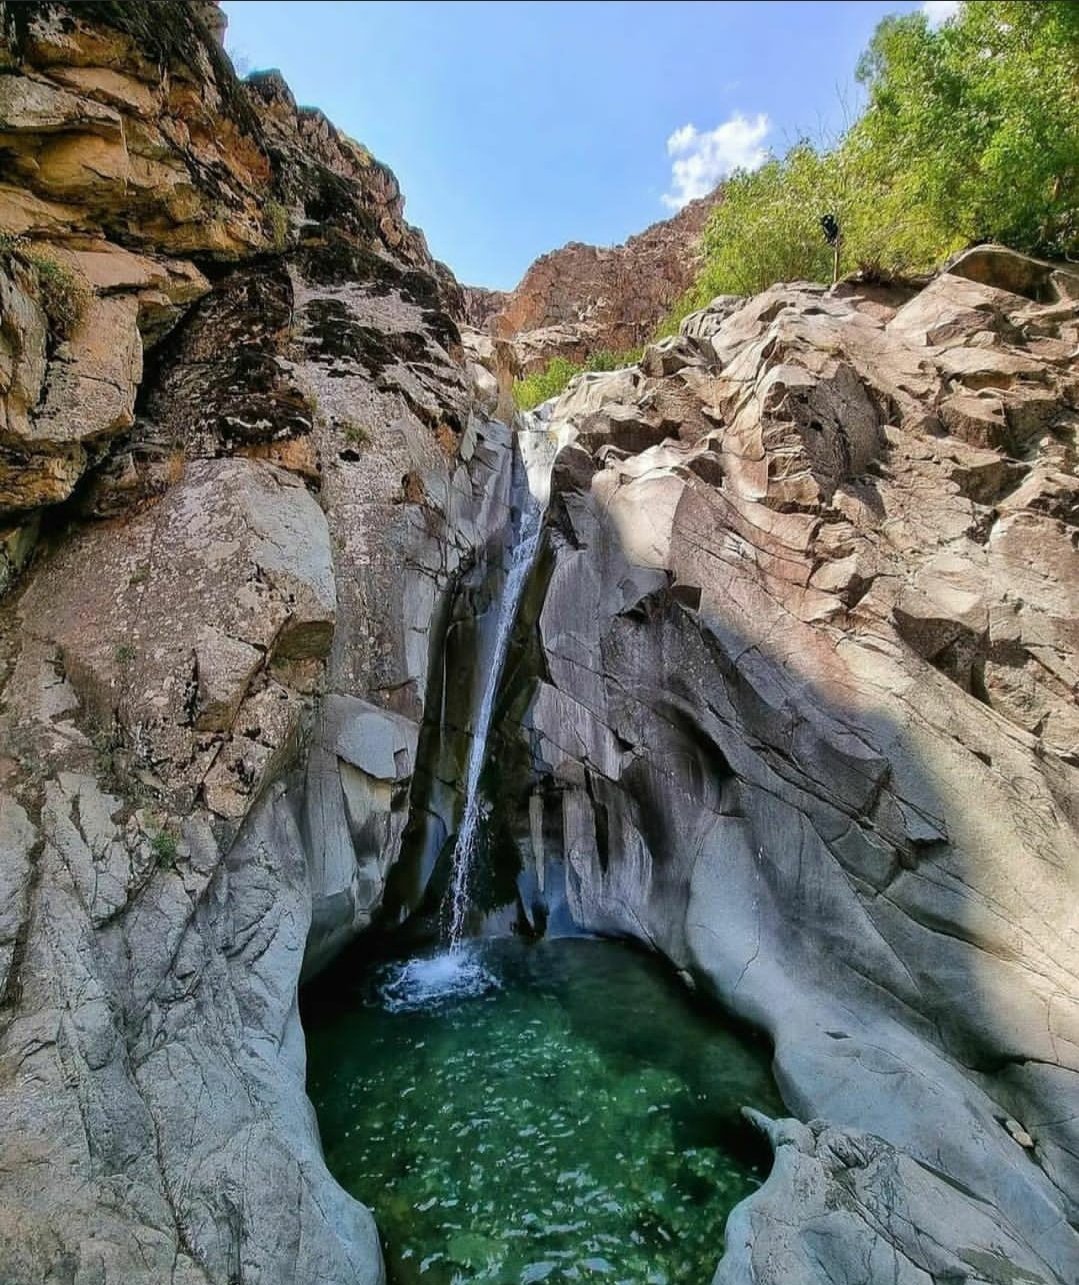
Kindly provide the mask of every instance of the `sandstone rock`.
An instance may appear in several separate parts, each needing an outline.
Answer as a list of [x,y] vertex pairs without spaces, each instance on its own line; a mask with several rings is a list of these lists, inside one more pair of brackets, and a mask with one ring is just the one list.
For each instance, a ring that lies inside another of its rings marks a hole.
[[477,330],[466,328],[462,330],[462,341],[474,384],[473,396],[476,404],[493,418],[510,422],[514,417],[513,383],[520,371],[512,346],[504,341],[496,340]]
[[4,594],[29,561],[39,534],[40,523],[35,517],[22,525],[9,527],[0,527],[0,597]]
[[46,364],[46,323],[37,269],[22,270],[14,259],[9,275],[0,268],[0,295],[5,306],[3,336],[0,342],[0,399],[4,404],[4,447],[0,467],[0,512],[29,509],[66,499],[88,462],[109,438],[132,424],[135,393],[142,373],[142,347],[137,326],[138,303],[130,294],[89,298],[71,334],[56,346]]
[[669,337],[646,348],[641,359],[640,366],[643,373],[648,376],[659,377],[670,375],[688,366],[701,365],[702,361],[694,346],[684,335]]
[[120,137],[122,130],[120,114],[114,109],[91,98],[78,96],[39,80],[33,80],[24,76],[6,75],[0,78],[0,135],[13,135],[21,132],[47,134],[74,131],[107,139]]
[[0,267],[0,303],[3,320],[0,330],[0,375],[4,400],[5,419],[3,423],[5,435],[26,434],[30,410],[38,403],[45,374],[48,321],[37,295],[37,283],[31,267],[13,257]]
[[977,447],[1007,449],[1011,443],[1002,400],[991,394],[955,393],[946,398],[940,405],[940,417],[949,432],[963,441]]
[[0,865],[0,994],[6,994],[10,975],[20,937],[27,929],[26,918],[29,908],[32,853],[37,840],[37,832],[23,808],[10,796],[0,793],[0,851],[5,855]]

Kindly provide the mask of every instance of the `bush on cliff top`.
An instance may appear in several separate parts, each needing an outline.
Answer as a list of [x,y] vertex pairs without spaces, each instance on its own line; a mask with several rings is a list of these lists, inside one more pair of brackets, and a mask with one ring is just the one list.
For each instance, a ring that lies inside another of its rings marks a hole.
[[515,381],[514,396],[517,406],[523,410],[530,410],[562,392],[573,377],[584,371],[610,371],[638,361],[644,349],[637,348],[619,353],[601,350],[591,354],[583,364],[574,363],[563,357],[553,358],[543,370]]
[[858,78],[867,90],[867,108],[835,148],[819,149],[804,141],[756,171],[732,176],[702,238],[704,260],[699,279],[665,327],[673,330],[681,316],[719,294],[753,294],[782,279],[831,280],[833,255],[820,230],[821,215],[834,213],[842,228],[840,271],[861,268],[881,277],[927,271],[965,244],[993,240],[1042,257],[1072,257],[1079,252],[1079,5],[1067,0],[969,0],[953,20],[934,30],[920,11],[882,21],[859,65]]

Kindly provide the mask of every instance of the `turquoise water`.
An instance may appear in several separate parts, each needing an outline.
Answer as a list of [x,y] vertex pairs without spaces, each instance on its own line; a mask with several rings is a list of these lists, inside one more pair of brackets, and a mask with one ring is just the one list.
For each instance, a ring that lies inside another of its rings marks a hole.
[[[685,989],[651,958],[622,945],[590,939],[531,943],[511,939],[486,944],[469,965],[465,996],[430,990],[425,981],[443,975],[445,956],[378,969],[343,989],[340,970],[305,1008],[309,1057],[308,1088],[317,1110],[328,1165],[342,1185],[376,1212],[391,1280],[399,1285],[499,1282],[509,1285],[601,1281],[616,1285],[707,1285],[721,1256],[726,1213],[764,1179],[768,1153],[737,1113],[743,1103],[773,1114],[782,1112],[764,1048],[694,1003]],[[418,969],[426,984],[412,985]]]

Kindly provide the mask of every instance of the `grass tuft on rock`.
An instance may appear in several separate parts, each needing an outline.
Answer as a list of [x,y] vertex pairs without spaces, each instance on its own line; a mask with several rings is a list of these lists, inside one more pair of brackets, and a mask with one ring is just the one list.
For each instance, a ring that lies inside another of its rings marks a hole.
[[48,320],[51,332],[58,338],[67,338],[72,335],[84,315],[92,295],[91,287],[83,276],[58,260],[44,248],[23,237],[0,234],[0,261],[15,259],[32,269],[36,275],[40,302]]
[[640,359],[644,348],[637,348],[618,353],[601,350],[590,355],[584,363],[574,363],[563,357],[553,358],[544,369],[514,382],[514,397],[519,410],[530,410],[561,393],[575,376],[583,372],[611,371],[631,365]]
[[178,852],[178,841],[176,835],[168,829],[162,828],[151,837],[151,848],[159,865],[170,865],[175,862]]

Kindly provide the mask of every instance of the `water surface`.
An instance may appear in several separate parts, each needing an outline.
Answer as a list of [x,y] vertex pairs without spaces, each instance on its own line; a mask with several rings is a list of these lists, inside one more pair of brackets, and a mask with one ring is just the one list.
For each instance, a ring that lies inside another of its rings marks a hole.
[[470,984],[461,996],[440,988],[417,1005],[408,999],[444,976],[442,959],[383,966],[343,988],[340,966],[306,1002],[310,1094],[316,1106],[328,1165],[342,1185],[376,1212],[391,1280],[400,1285],[500,1282],[508,1285],[600,1281],[638,1285],[707,1285],[719,1259],[726,1213],[764,1179],[767,1151],[737,1113],[743,1103],[773,1114],[781,1111],[765,1048],[697,1004],[659,962],[610,941],[562,940],[535,944],[506,940],[486,944],[465,972]]

